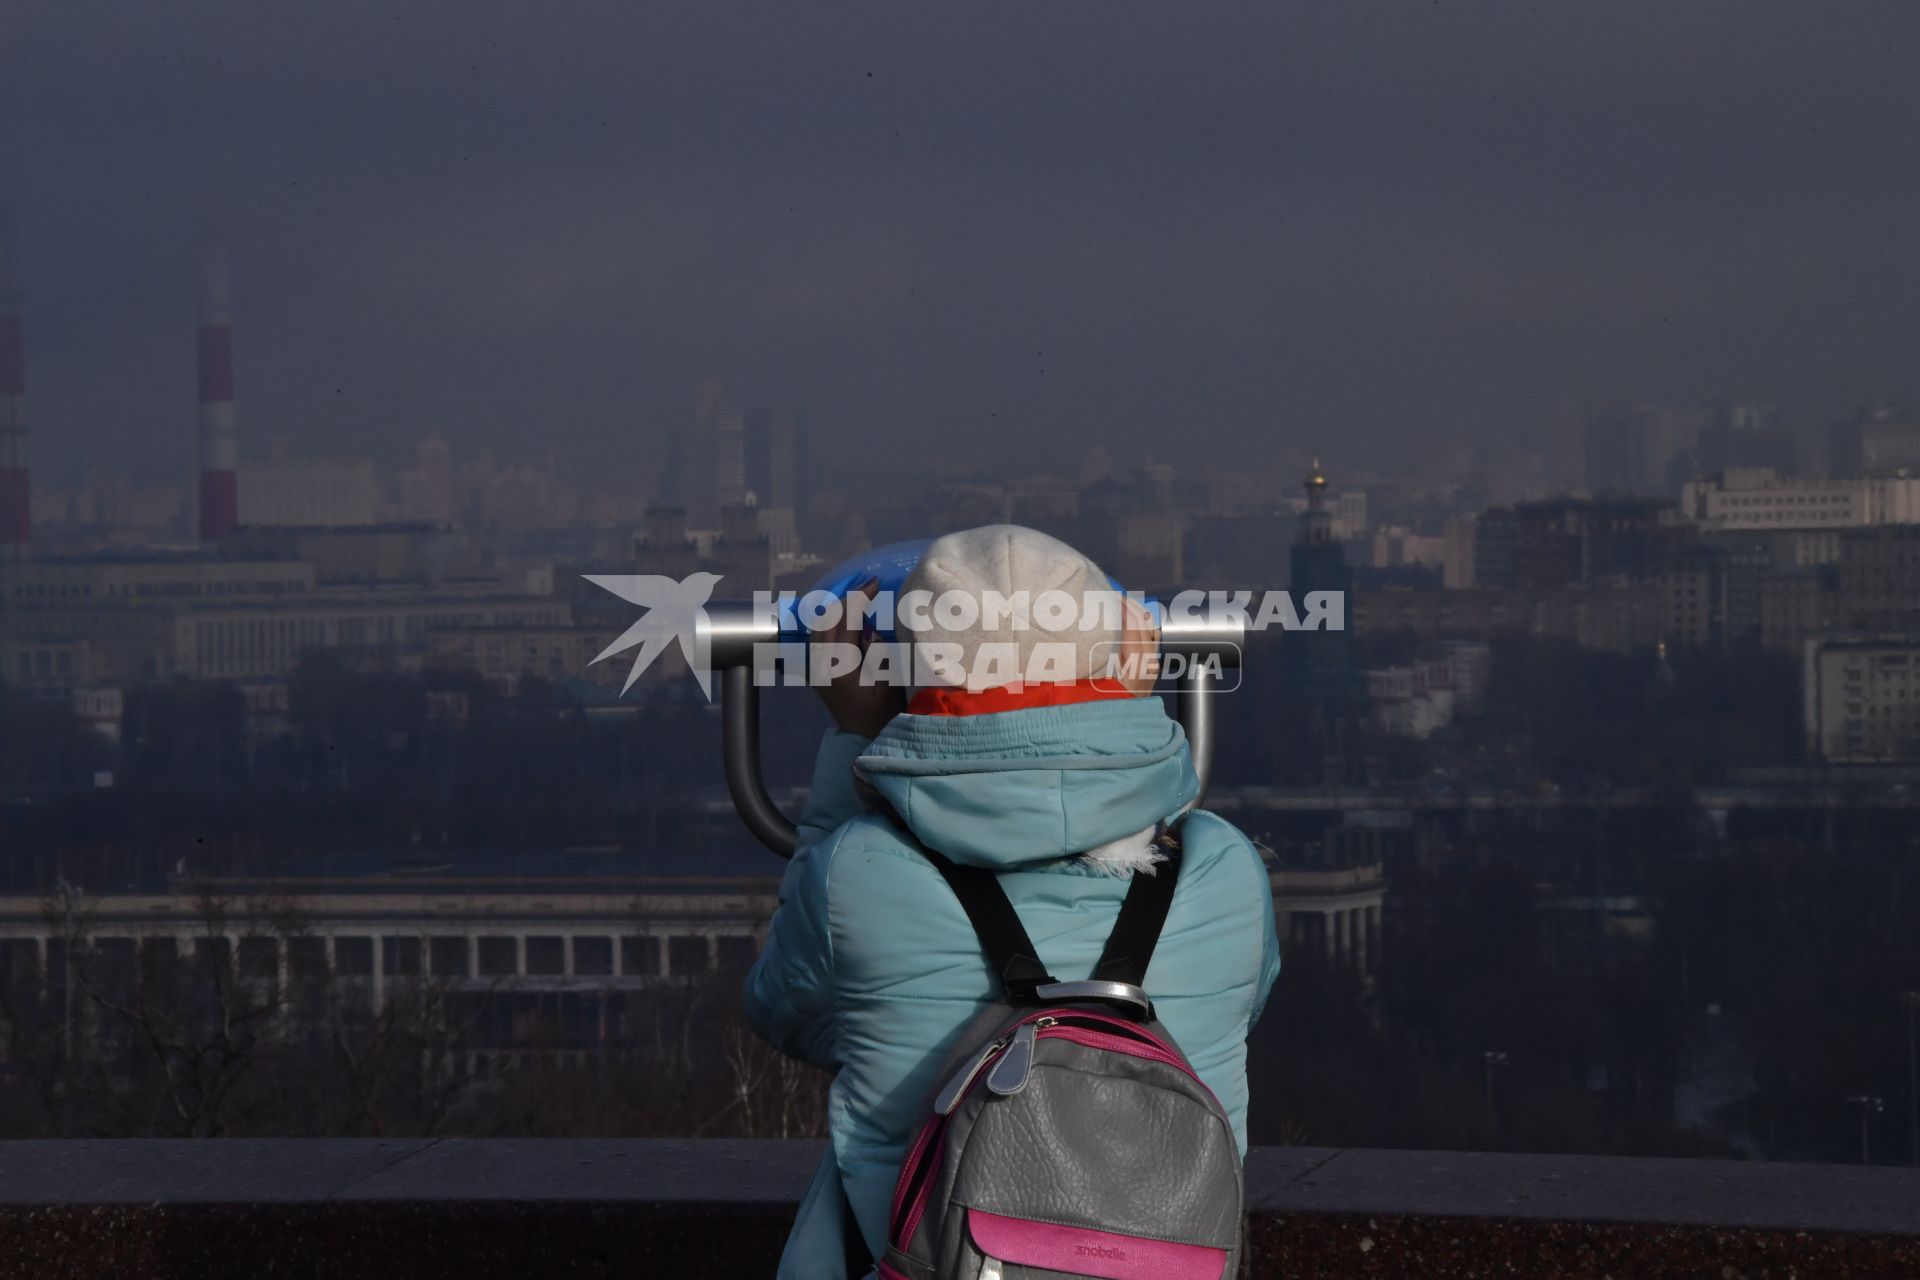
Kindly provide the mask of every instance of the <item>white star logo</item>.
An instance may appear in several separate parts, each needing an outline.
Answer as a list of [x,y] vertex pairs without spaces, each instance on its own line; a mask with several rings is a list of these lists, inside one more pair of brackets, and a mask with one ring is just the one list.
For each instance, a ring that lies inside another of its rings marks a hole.
[[588,581],[633,604],[642,606],[648,611],[588,665],[592,665],[635,646],[640,647],[621,693],[625,694],[660,653],[676,639],[705,696],[711,701],[710,669],[697,638],[696,627],[705,618],[704,607],[722,576],[707,572],[695,572],[683,581],[660,575],[583,575]]

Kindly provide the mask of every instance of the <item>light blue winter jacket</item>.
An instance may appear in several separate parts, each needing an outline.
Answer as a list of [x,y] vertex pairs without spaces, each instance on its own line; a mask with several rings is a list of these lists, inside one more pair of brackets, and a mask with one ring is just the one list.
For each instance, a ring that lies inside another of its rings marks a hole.
[[[975,933],[944,880],[885,816],[866,811],[855,793],[855,772],[880,792],[924,844],[959,862],[995,868],[1050,973],[1066,981],[1091,974],[1129,882],[1093,869],[1074,855],[1170,818],[1195,797],[1198,785],[1183,731],[1155,697],[962,716],[899,716],[874,740],[830,732],[820,747],[797,852],[784,878],[767,945],[746,982],[746,1008],[755,1030],[782,1052],[837,1071],[828,1101],[832,1148],[806,1195],[779,1270],[780,1280],[846,1280],[841,1224],[849,1201],[871,1253],[882,1253],[892,1190],[911,1137],[926,1117],[938,1072],[965,1026],[997,993]],[[1279,968],[1270,886],[1262,862],[1247,838],[1221,818],[1196,810],[1181,828],[1185,855],[1171,911],[1145,980],[1162,1022],[1228,1111],[1244,1154],[1247,1099],[1245,1043]]]

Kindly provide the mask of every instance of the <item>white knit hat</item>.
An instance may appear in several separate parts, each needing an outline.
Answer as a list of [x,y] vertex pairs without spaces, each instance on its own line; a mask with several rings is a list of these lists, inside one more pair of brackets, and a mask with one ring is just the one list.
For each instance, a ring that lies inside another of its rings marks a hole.
[[[915,683],[921,686],[962,686],[975,690],[1017,683],[1028,677],[1049,682],[1084,680],[1101,673],[1121,634],[1119,598],[1106,575],[1088,557],[1048,534],[1017,525],[993,525],[951,533],[933,542],[901,587],[899,636],[915,644]],[[959,658],[958,671],[931,675],[924,657],[938,647]],[[1057,612],[1063,599],[1071,602],[1071,625],[1059,628]],[[1004,606],[994,607],[997,600],[1028,603],[1024,619]],[[926,592],[935,607],[913,608],[915,592]],[[963,597],[974,601],[971,611],[958,604]]]

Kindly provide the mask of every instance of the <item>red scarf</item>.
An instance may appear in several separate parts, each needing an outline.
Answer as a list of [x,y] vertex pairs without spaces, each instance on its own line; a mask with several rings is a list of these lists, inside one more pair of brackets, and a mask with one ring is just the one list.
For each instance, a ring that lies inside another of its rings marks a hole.
[[1087,679],[1068,683],[1017,683],[976,691],[948,687],[924,688],[913,696],[907,708],[909,714],[927,716],[965,716],[1135,697],[1133,693],[1112,680]]

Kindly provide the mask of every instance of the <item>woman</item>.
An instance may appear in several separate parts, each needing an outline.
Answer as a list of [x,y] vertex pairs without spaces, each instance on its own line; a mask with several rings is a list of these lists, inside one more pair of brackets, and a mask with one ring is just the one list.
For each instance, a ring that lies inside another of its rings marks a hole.
[[[1131,606],[1124,625],[1048,632],[988,608],[901,612],[901,638],[948,661],[939,683],[922,685],[901,712],[902,692],[845,675],[821,691],[838,727],[820,745],[797,852],[785,876],[767,944],[746,983],[746,1010],[755,1030],[784,1053],[835,1071],[828,1111],[832,1145],[804,1199],[778,1272],[780,1280],[844,1280],[884,1251],[889,1199],[910,1139],[926,1116],[937,1074],[962,1031],[998,992],[964,910],[919,846],[995,871],[1050,972],[1068,980],[1091,973],[1133,874],[1154,874],[1160,825],[1178,819],[1184,861],[1166,924],[1145,979],[1161,1021],[1228,1112],[1244,1156],[1247,1091],[1245,1041],[1279,969],[1271,893],[1264,865],[1248,838],[1214,814],[1187,811],[1199,789],[1184,734],[1142,676],[1102,678],[1108,653],[1151,654],[1158,638],[1142,612]],[[1112,592],[1104,575],[1081,553],[1040,532],[1005,524],[951,534],[932,543],[901,591],[980,602],[1058,592],[1092,610]],[[864,593],[854,594],[835,641],[856,641]],[[995,680],[1008,670],[1052,677]]]

